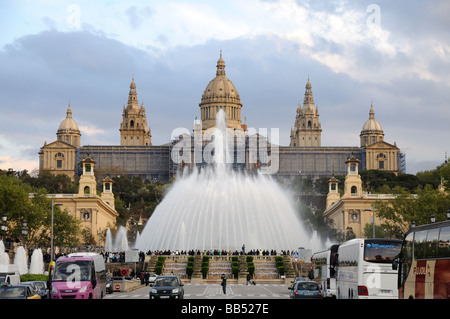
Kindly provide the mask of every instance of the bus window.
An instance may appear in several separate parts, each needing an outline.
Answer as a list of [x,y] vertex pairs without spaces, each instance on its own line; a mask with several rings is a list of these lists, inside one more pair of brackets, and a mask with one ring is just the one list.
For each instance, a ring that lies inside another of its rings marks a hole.
[[423,231],[419,231],[415,232],[414,241],[414,253],[415,259],[423,259],[424,257],[425,248],[426,244],[427,230],[421,230]]
[[429,229],[427,233],[427,238],[425,246],[425,258],[436,258],[437,256],[437,246],[439,234],[439,228],[434,228],[436,229]]
[[90,275],[91,261],[82,261],[66,261],[68,262],[62,261],[57,263],[53,275],[53,281],[90,281]]
[[413,252],[413,240],[414,234],[415,233],[411,232],[405,238],[401,253],[403,260],[401,268],[400,267],[399,272],[401,275],[401,284],[405,283],[404,282],[407,278],[412,264]]
[[385,263],[392,263],[393,259],[397,256],[400,251],[402,243],[401,241],[384,240],[380,240],[374,241],[368,238],[365,242],[364,257],[364,261],[368,262]]
[[437,257],[440,258],[446,258],[450,257],[450,226],[445,227],[441,228],[439,237]]

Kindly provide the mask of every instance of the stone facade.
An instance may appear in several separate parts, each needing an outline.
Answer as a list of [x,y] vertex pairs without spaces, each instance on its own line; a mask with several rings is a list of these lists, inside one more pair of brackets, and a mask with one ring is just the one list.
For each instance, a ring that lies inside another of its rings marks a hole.
[[55,204],[61,204],[61,210],[65,211],[70,215],[75,217],[81,221],[81,230],[88,230],[97,244],[104,245],[104,237],[108,228],[115,229],[118,215],[114,205],[113,182],[110,178],[106,178],[102,181],[103,185],[103,191],[100,196],[97,193],[97,184],[94,172],[95,161],[90,158],[86,158],[81,161],[82,169],[82,174],[79,181],[79,190],[77,194],[49,194],[47,198],[52,198]]
[[[167,181],[178,172],[183,163],[174,161],[172,157],[173,148],[177,141],[169,141],[166,145],[152,146],[150,129],[147,124],[146,111],[143,104],[139,107],[134,77],[130,86],[127,107],[123,106],[122,121],[120,128],[121,144],[116,146],[80,146],[81,134],[76,123],[72,117],[72,110],[69,103],[66,117],[61,124],[57,132],[57,141],[44,145],[39,152],[40,171],[48,170],[55,174],[67,174],[73,179],[80,175],[80,160],[88,156],[96,161],[97,175],[103,179],[107,175],[118,175],[141,176],[146,179]],[[299,105],[296,112],[294,127],[291,131],[289,146],[278,146],[272,155],[278,154],[278,168],[274,173],[279,179],[291,179],[299,176],[315,178],[337,175],[346,175],[345,161],[352,155],[360,159],[360,170],[376,169],[396,173],[405,172],[404,155],[396,145],[384,142],[384,132],[375,117],[373,104],[370,108],[369,116],[360,133],[361,146],[321,146],[322,129],[319,119],[319,112],[314,103],[311,83],[308,79],[304,96],[303,106]],[[245,136],[246,141],[249,137],[246,120],[242,124],[241,117],[242,105],[239,94],[230,79],[226,77],[224,60],[221,53],[216,66],[216,75],[208,84],[203,92],[199,106],[201,120],[196,122],[193,132],[199,130],[208,143],[208,134],[214,127],[217,112],[221,109],[227,113],[227,127],[237,135]],[[259,157],[255,160],[249,153],[249,143],[245,142],[245,150],[239,154],[234,153],[235,168],[251,171],[259,168]]]
[[139,107],[136,89],[136,85],[133,77],[130,88],[127,107],[124,106],[122,115],[123,119],[120,127],[121,141],[121,146],[151,146],[151,131],[147,124],[147,121],[144,104]]
[[339,181],[334,177],[329,180],[329,192],[327,196],[326,208],[323,214],[325,218],[330,219],[334,221],[334,228],[345,234],[348,229],[351,229],[357,238],[364,238],[364,229],[366,225],[375,222],[375,225],[380,225],[383,221],[373,211],[374,202],[378,200],[386,201],[396,197],[390,194],[370,194],[363,192],[361,176],[359,175],[358,170],[361,161],[352,155],[345,163],[347,166],[347,174],[345,180],[344,191],[341,197],[338,191],[338,185]]

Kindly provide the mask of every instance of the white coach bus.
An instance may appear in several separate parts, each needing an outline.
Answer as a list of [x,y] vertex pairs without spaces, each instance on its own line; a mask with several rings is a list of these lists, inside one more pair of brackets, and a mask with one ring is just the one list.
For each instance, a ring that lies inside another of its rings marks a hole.
[[394,239],[352,239],[340,245],[338,249],[337,286],[337,299],[346,299],[393,298],[398,299],[397,278],[397,271],[392,270],[392,261],[400,253],[402,241]]
[[309,278],[314,280],[320,283],[322,288],[322,296],[325,298],[336,298],[336,276],[337,254],[338,249],[339,245],[333,245],[327,250],[314,253],[311,259],[311,270],[309,274]]

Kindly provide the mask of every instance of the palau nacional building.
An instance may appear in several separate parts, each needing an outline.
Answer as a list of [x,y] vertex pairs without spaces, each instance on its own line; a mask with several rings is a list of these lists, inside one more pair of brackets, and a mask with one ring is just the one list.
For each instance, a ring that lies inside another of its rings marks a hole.
[[[167,182],[182,169],[192,169],[197,165],[203,165],[204,161],[190,161],[174,160],[173,151],[181,140],[168,140],[167,144],[153,146],[151,130],[147,123],[147,112],[142,102],[139,106],[136,84],[133,77],[130,85],[127,104],[123,106],[121,123],[119,128],[120,138],[120,145],[82,145],[82,136],[73,113],[77,109],[69,104],[66,115],[56,132],[56,140],[50,143],[45,142],[39,152],[39,171],[47,170],[55,174],[65,174],[73,179],[83,175],[84,160],[88,158],[95,163],[95,173],[97,177],[103,179],[119,175],[140,176],[144,179]],[[348,175],[348,159],[352,157],[358,159],[359,170],[377,169],[398,174],[405,171],[405,156],[395,143],[391,144],[384,140],[384,132],[380,124],[375,118],[375,112],[373,106],[368,107],[368,117],[359,133],[360,139],[360,146],[321,146],[322,127],[319,118],[319,111],[314,102],[311,82],[307,80],[302,106],[299,102],[297,109],[293,108],[293,117],[288,125],[294,124],[290,134],[290,142],[289,146],[277,145],[275,154],[273,145],[268,144],[268,154],[274,156],[278,155],[278,166],[272,175],[282,180],[286,180],[301,176],[314,179],[336,175]],[[247,126],[247,119],[243,122],[241,117],[242,105],[238,91],[231,80],[226,77],[225,63],[221,53],[216,66],[216,75],[207,85],[201,97],[199,108],[200,121],[196,120],[191,136],[183,138],[195,148],[195,133],[200,131],[203,136],[215,126],[218,110],[225,110],[228,130],[232,130],[243,142],[243,152],[234,151],[234,169],[252,172],[260,168],[261,163],[269,165],[259,156],[251,156],[251,140]],[[192,153],[191,160],[196,157]],[[204,140],[201,147],[205,147]]]

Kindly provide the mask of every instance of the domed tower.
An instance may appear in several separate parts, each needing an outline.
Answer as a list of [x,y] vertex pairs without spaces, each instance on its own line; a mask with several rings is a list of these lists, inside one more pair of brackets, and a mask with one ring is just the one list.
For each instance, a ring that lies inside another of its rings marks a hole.
[[57,131],[57,140],[48,144],[45,142],[43,148],[42,146],[39,152],[39,170],[40,174],[44,171],[48,171],[54,174],[67,174],[73,181],[75,177],[77,168],[77,151],[80,147],[81,134],[78,125],[72,117],[72,110],[69,102],[66,114],[66,118],[62,121]]
[[384,140],[384,133],[382,128],[379,122],[375,118],[375,114],[372,103],[369,114],[369,119],[365,123],[360,134],[360,141],[361,147],[366,147],[368,146]]
[[136,85],[133,76],[130,88],[127,107],[124,106],[123,111],[123,120],[120,127],[121,139],[121,146],[142,146],[151,145],[151,133],[150,129],[147,125],[147,122],[144,104],[139,107],[136,89]]
[[233,83],[226,77],[225,68],[225,63],[222,57],[222,52],[220,52],[220,57],[217,63],[216,77],[209,82],[202,96],[200,106],[201,113],[202,129],[203,131],[215,126],[216,115],[221,108],[226,112],[227,123],[227,127],[231,128],[240,129],[242,128],[241,119],[241,109],[243,105],[240,100],[240,97]]
[[315,106],[313,97],[311,84],[308,77],[308,80],[305,89],[303,108],[299,103],[296,116],[295,124],[295,128],[291,130],[290,143],[291,147],[301,146],[314,147],[321,147],[321,131],[322,133],[321,125],[319,121],[319,116],[318,107]]
[[70,106],[70,101],[67,110],[66,117],[61,123],[57,131],[57,140],[67,143],[76,147],[80,147],[80,142],[81,134],[79,128],[77,124],[72,117],[72,110]]

